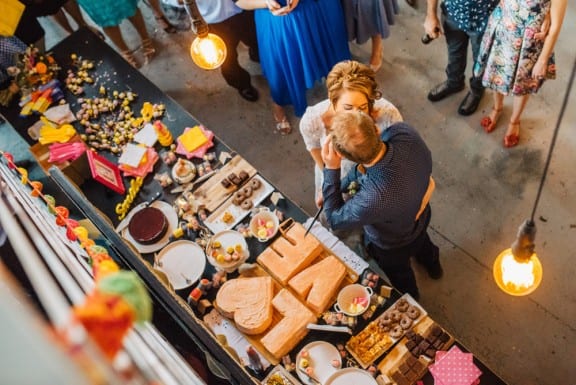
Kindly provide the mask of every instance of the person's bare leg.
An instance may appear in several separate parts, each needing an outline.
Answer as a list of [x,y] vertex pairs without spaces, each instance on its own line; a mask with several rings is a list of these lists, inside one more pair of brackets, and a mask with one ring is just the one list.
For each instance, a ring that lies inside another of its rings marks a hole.
[[165,17],[160,5],[159,0],[148,0],[144,2],[149,5],[153,13],[155,19],[159,27],[168,33],[172,33],[176,32],[176,28],[170,24],[170,23]]
[[493,91],[493,106],[488,116],[483,117],[481,121],[481,125],[486,132],[489,133],[493,131],[496,127],[501,114],[503,109],[503,105],[504,95],[496,91]]
[[57,24],[61,26],[66,32],[70,34],[74,31],[62,9],[61,7],[52,17],[54,21],[55,20]]
[[530,95],[526,95],[522,95],[514,96],[513,101],[513,109],[509,124],[505,135],[504,142],[505,147],[513,147],[518,144],[519,140],[521,126],[520,125],[520,120]]
[[63,9],[69,14],[76,23],[78,27],[88,27],[88,25],[86,21],[83,16],[78,4],[77,4],[76,0],[69,0],[63,5]]
[[371,41],[372,49],[371,53],[370,64],[371,69],[377,72],[381,68],[383,57],[383,43],[382,38],[379,34],[371,36]]
[[120,51],[121,54],[127,62],[128,61],[133,67],[139,68],[139,64],[135,59],[125,41],[121,33],[119,26],[114,26],[110,27],[103,27],[104,32],[109,39],[113,42]]
[[156,51],[153,42],[150,37],[147,30],[143,17],[139,9],[137,9],[136,14],[128,19],[133,25],[138,33],[142,41],[142,48],[146,63],[153,57]]
[[273,102],[272,111],[273,109],[273,115],[276,122],[276,132],[280,133],[281,135],[285,135],[291,133],[291,127],[286,115],[285,111],[283,107]]

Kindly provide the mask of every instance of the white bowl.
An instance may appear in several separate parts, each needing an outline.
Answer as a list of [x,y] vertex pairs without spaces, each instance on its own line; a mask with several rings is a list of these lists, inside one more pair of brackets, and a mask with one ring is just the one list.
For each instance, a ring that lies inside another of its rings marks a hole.
[[266,242],[275,236],[278,231],[279,227],[279,222],[278,218],[275,213],[271,212],[268,208],[261,208],[259,212],[252,216],[249,226],[251,232],[253,236],[261,242]]
[[357,316],[362,314],[368,309],[370,302],[370,297],[372,296],[373,292],[371,288],[360,284],[350,284],[341,289],[337,297],[337,301],[334,307],[337,312],[341,312],[349,316]]
[[[208,244],[206,250],[206,255],[209,263],[219,270],[223,270],[227,272],[233,272],[243,263],[249,258],[249,251],[247,243],[242,234],[237,231],[231,230],[225,230],[214,235]],[[227,255],[226,249],[229,247],[236,248],[239,244],[241,251],[237,253],[240,254],[238,259],[227,261],[218,261],[218,254]],[[216,249],[213,245],[218,242],[221,246]]]

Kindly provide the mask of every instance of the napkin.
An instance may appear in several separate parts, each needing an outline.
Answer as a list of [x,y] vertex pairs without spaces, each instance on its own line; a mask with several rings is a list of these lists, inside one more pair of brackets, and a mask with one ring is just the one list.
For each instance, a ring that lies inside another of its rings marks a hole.
[[145,177],[148,173],[152,172],[155,164],[159,157],[157,152],[152,148],[146,148],[146,160],[140,164],[136,167],[132,167],[128,165],[124,164],[120,164],[119,169],[123,171],[125,177],[131,176],[136,177]]
[[429,366],[429,370],[433,376],[436,385],[472,385],[477,384],[482,373],[473,363],[473,355],[470,353],[464,353],[455,345],[448,352],[438,351],[436,354],[435,363]]
[[185,128],[184,132],[177,140],[178,145],[175,152],[181,155],[186,156],[187,159],[191,159],[193,157],[201,158],[205,155],[209,148],[213,147],[213,139],[214,135],[212,131],[206,129],[202,126],[195,126],[194,128],[198,128],[202,132],[203,136],[207,139],[202,145],[196,148],[192,151],[188,151],[182,142],[181,139],[187,132],[193,129],[189,127]]

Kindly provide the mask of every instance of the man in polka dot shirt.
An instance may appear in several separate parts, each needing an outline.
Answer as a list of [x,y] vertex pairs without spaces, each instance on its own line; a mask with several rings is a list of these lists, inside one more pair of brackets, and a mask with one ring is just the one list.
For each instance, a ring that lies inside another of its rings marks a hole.
[[[469,42],[472,49],[472,59],[476,60],[484,31],[489,17],[499,0],[445,0],[440,4],[441,14],[441,23],[438,17],[437,11],[438,7],[438,0],[427,0],[427,11],[424,25],[425,33],[433,39],[445,34],[448,51],[448,63],[446,69],[447,80],[434,87],[428,94],[428,99],[433,102],[441,100],[454,93],[461,91],[465,86],[465,73],[467,62]],[[459,115],[470,115],[476,111],[484,91],[480,78],[471,77],[470,82],[470,90],[458,108]]]
[[[431,153],[418,133],[406,123],[394,123],[379,136],[377,127],[368,115],[358,112],[338,113],[333,120],[331,133],[322,148],[322,157],[325,162],[323,192],[325,213],[328,224],[335,230],[350,230],[363,227],[365,245],[369,255],[374,258],[396,288],[418,299],[419,292],[410,262],[411,255],[424,266],[432,278],[439,279],[443,274],[439,259],[439,249],[430,239],[427,232],[431,211],[428,202],[433,189]],[[340,177],[340,164],[343,157],[358,164],[341,182]],[[346,201],[342,194],[353,180],[358,184],[357,192]]]

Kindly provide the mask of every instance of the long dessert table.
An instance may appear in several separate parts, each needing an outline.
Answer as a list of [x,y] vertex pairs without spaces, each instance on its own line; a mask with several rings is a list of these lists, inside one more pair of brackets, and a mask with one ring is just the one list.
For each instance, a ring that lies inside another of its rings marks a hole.
[[[48,174],[56,189],[64,193],[80,215],[92,222],[121,265],[138,273],[151,293],[155,308],[167,316],[157,320],[159,329],[170,342],[186,350],[187,345],[194,345],[211,357],[212,367],[232,383],[305,383],[339,384],[345,380],[360,384],[371,384],[369,378],[377,378],[380,384],[434,384],[434,379],[428,368],[441,363],[443,351],[462,352],[480,372],[479,383],[499,385],[505,383],[478,359],[465,354],[469,351],[415,301],[391,288],[378,268],[361,258],[319,224],[315,224],[310,235],[302,234],[312,220],[296,203],[286,198],[233,149],[233,143],[228,143],[215,136],[208,152],[214,156],[208,163],[215,173],[188,192],[205,205],[206,211],[186,220],[181,214],[165,237],[163,247],[157,247],[128,241],[126,232],[115,229],[121,222],[116,208],[126,200],[126,194],[119,194],[88,175],[73,181],[65,168],[51,167]],[[54,47],[51,52],[62,68],[62,77],[71,68],[72,56],[96,63],[90,74],[95,84],[86,86],[82,96],[66,92],[65,99],[75,113],[82,108],[82,98],[93,97],[115,91],[135,94],[134,111],[139,111],[145,102],[163,106],[164,113],[161,119],[176,140],[186,129],[202,125],[199,121],[128,64],[112,49],[88,30],[79,30]],[[130,208],[147,206],[144,202],[159,199],[151,207],[167,207],[169,217],[188,210],[180,192],[171,193],[177,182],[163,189],[155,175],[172,175],[173,167],[158,159],[135,196]],[[262,241],[253,236],[237,239],[237,235],[245,232],[255,208],[265,208],[273,215],[279,212],[281,228],[271,239]],[[366,312],[357,316],[346,315],[350,310],[333,308],[339,290],[356,283],[369,288],[366,302],[354,303]],[[19,116],[20,108],[14,105],[0,111],[17,131],[33,146],[37,143],[27,135],[27,130],[39,118],[33,115],[23,118]],[[240,255],[250,254],[240,267],[221,269],[235,264],[222,259],[227,252],[218,252],[216,242],[232,245]],[[195,240],[206,253],[208,261],[196,262],[182,265],[182,258],[197,252],[190,244]],[[254,201],[246,207],[234,204],[237,191],[242,191]],[[241,305],[243,301],[264,301],[268,306],[260,310]],[[99,154],[113,163],[118,163],[118,154],[100,149]],[[246,326],[252,318],[264,318],[260,329]],[[189,159],[197,166],[206,165],[206,157]],[[122,183],[128,192],[134,179],[123,177]],[[294,329],[288,320],[293,319],[307,327]],[[453,363],[449,370],[464,371],[461,363]],[[315,284],[320,302],[310,299]],[[303,254],[288,264],[283,257]],[[331,278],[342,265],[342,274],[331,283]],[[176,267],[169,267],[169,256],[176,259]],[[85,129],[75,123],[76,130],[85,134]],[[296,315],[291,313],[290,306],[300,309]],[[199,226],[182,226],[196,220]],[[266,311],[273,312],[268,318],[261,315]],[[233,177],[241,178],[236,188]],[[299,276],[304,288],[293,278]],[[326,291],[330,298],[326,306]],[[445,370],[438,365],[435,371]]]

